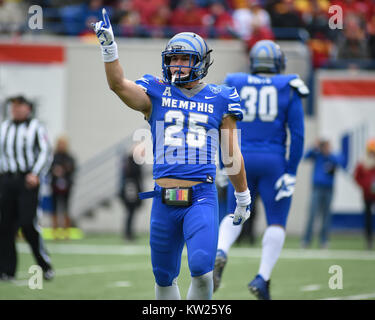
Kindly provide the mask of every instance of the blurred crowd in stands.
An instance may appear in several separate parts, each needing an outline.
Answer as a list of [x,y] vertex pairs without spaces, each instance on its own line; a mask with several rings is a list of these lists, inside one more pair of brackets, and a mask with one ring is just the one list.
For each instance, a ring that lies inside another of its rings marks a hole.
[[[207,38],[230,39],[237,38],[243,40],[247,51],[259,39],[302,40],[311,48],[313,67],[338,66],[338,61],[348,61],[355,60],[365,64],[375,58],[375,0],[343,0],[339,1],[319,0],[155,0],[38,0],[31,1],[11,0],[0,0],[0,33],[13,33],[19,34],[31,32],[27,27],[28,8],[32,5],[40,5],[43,9],[44,28],[38,32],[74,36],[92,36],[91,23],[102,19],[101,9],[105,7],[109,13],[116,36],[130,37],[167,38],[178,32],[185,31],[193,31]],[[334,13],[329,13],[329,7],[338,4],[343,11],[343,29],[331,29],[328,24]]]

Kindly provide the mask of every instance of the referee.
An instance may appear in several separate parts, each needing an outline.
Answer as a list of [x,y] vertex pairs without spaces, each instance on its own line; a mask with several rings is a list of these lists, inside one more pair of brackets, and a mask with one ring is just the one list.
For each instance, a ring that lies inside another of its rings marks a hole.
[[15,239],[18,229],[21,228],[25,239],[29,244],[36,261],[43,271],[44,279],[49,280],[54,277],[54,272],[43,242],[37,222],[37,213],[40,176],[48,170],[51,163],[52,153],[45,129],[38,120],[32,117],[32,104],[21,95],[10,99],[11,105],[11,119],[2,122],[0,128],[0,170],[1,174],[0,185],[0,280],[11,280],[15,278],[17,261],[17,256],[15,244]]

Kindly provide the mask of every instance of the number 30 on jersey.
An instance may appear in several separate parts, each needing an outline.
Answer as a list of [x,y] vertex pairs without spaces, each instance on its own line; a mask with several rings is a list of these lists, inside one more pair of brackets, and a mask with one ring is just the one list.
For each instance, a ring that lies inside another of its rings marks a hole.
[[278,104],[277,89],[273,86],[265,86],[261,87],[259,91],[255,87],[251,86],[244,86],[240,92],[240,96],[244,103],[247,110],[246,115],[244,115],[243,121],[249,122],[254,121],[258,113],[259,118],[261,121],[268,122],[274,121],[278,113]]

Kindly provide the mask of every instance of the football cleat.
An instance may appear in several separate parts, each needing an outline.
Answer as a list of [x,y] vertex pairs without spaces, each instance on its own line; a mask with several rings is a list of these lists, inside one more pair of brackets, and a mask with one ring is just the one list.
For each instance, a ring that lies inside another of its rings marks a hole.
[[55,276],[55,272],[54,270],[50,268],[50,269],[45,270],[43,273],[43,278],[48,281],[52,280]]
[[216,256],[213,274],[214,290],[213,288],[214,293],[220,286],[222,274],[225,266],[227,262],[227,256],[224,251],[219,249],[216,254]]
[[262,300],[271,300],[271,299],[269,291],[270,281],[271,280],[265,281],[262,276],[258,274],[248,285],[248,287],[249,291],[257,297],[257,299]]

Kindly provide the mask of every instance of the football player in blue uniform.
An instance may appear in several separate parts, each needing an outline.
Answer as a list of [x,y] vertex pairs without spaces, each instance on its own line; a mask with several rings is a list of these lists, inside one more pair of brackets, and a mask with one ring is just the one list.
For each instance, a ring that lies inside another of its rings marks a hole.
[[[238,129],[241,129],[241,149],[245,162],[248,186],[252,193],[260,195],[264,205],[266,215],[267,225],[262,241],[262,252],[261,261],[258,273],[248,286],[249,290],[260,299],[270,300],[269,286],[271,273],[281,252],[285,237],[285,228],[288,214],[296,181],[297,168],[303,153],[304,139],[304,116],[301,97],[308,95],[309,91],[301,79],[296,75],[280,75],[285,67],[285,57],[279,46],[271,40],[263,40],[257,42],[250,51],[250,73],[236,73],[227,75],[225,83],[236,88],[241,98],[241,102],[247,111],[242,122],[238,122]],[[221,221],[219,232],[218,248],[214,272],[214,290],[218,289],[229,249],[241,232],[242,226],[233,226],[228,216]],[[228,212],[233,213],[237,202],[232,196],[233,187],[229,182],[228,189]],[[289,156],[286,160],[287,127],[290,132]]]
[[218,229],[218,215],[217,192],[214,182],[216,172],[215,155],[220,141],[221,149],[227,156],[228,175],[233,184],[238,205],[232,218],[232,224],[242,224],[249,216],[251,199],[246,179],[243,160],[238,143],[236,132],[236,121],[241,120],[243,115],[238,94],[232,87],[205,84],[201,80],[206,75],[211,64],[210,55],[211,51],[204,40],[197,34],[185,32],[175,35],[168,43],[162,54],[162,64],[163,78],[146,75],[134,82],[125,78],[118,57],[117,47],[108,16],[103,8],[103,21],[95,23],[94,28],[101,45],[108,85],[126,105],[135,110],[142,112],[150,125],[153,139],[153,176],[155,180],[155,190],[141,194],[141,198],[154,197],[150,221],[150,240],[152,267],[155,279],[155,293],[157,299],[180,299],[180,294],[177,284],[177,279],[180,269],[182,251],[185,243],[187,247],[188,263],[192,279],[187,295],[187,299],[211,299],[213,291],[213,271],[217,247]]

